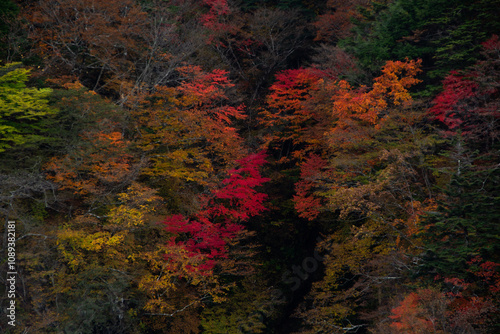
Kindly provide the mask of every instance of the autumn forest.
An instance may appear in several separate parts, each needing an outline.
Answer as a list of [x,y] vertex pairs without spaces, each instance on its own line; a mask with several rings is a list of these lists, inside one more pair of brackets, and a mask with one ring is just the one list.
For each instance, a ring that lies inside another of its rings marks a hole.
[[500,0],[0,0],[0,283],[0,333],[236,334],[241,333],[286,334],[414,334],[437,333],[463,334],[500,333]]

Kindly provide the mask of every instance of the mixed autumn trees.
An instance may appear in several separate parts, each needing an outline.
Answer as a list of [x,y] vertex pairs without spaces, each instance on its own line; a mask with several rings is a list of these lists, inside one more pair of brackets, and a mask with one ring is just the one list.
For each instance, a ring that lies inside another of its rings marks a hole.
[[[498,331],[499,275],[498,181],[499,49],[496,1],[336,1],[228,1],[42,0],[0,4],[0,108],[0,211],[7,220],[18,220],[18,328],[0,327],[8,332],[81,333],[491,333]],[[295,266],[314,254],[318,262],[314,269]]]

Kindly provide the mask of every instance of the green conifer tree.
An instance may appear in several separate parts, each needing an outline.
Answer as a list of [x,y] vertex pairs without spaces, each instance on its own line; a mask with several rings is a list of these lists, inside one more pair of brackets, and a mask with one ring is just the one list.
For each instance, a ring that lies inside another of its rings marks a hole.
[[467,262],[476,256],[480,256],[485,260],[497,262],[500,252],[500,224],[500,198],[499,194],[500,168],[496,166],[485,170],[475,170],[471,169],[459,171],[452,179],[445,193],[447,198],[440,204],[437,212],[428,213],[421,234],[426,242],[425,246],[427,250],[424,256],[424,264],[420,271],[424,274],[437,274],[447,277],[464,277],[467,269]]

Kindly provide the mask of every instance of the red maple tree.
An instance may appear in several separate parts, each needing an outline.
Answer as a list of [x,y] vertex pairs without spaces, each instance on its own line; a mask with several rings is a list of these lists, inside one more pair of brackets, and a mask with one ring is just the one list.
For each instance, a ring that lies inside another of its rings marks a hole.
[[[198,213],[191,218],[187,218],[179,214],[168,217],[164,222],[167,231],[175,235],[169,240],[169,246],[185,249],[190,257],[202,258],[201,264],[195,269],[203,274],[208,275],[217,263],[217,259],[227,257],[227,240],[235,237],[237,233],[244,229],[243,223],[251,217],[259,214],[265,210],[264,201],[268,198],[266,194],[259,192],[255,189],[269,180],[261,176],[259,169],[265,162],[265,154],[261,152],[256,154],[252,154],[238,161],[239,167],[229,171],[227,179],[223,181],[222,186],[210,195],[201,198],[202,208]],[[177,260],[171,256],[167,255],[168,261],[173,262]],[[180,236],[186,236],[178,241]]]
[[429,111],[433,118],[445,126],[443,134],[447,136],[453,136],[460,133],[468,140],[476,142],[493,142],[498,140],[499,135],[497,122],[500,117],[500,104],[498,98],[500,90],[500,85],[498,81],[498,70],[500,62],[498,56],[500,52],[500,39],[496,35],[482,44],[484,59],[466,71],[453,71],[443,80],[443,91],[433,99],[433,106]]

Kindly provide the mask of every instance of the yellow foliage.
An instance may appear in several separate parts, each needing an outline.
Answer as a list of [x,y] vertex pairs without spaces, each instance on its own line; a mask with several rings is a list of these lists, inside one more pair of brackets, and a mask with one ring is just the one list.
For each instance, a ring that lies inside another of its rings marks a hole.
[[155,212],[155,204],[160,200],[159,196],[155,195],[156,191],[143,185],[134,182],[127,190],[127,191],[118,195],[119,200],[122,204],[111,208],[108,217],[108,222],[114,225],[124,228],[134,227],[143,225],[146,223],[145,218],[146,214]]
[[236,119],[244,118],[241,106],[233,107],[229,105],[225,90],[233,86],[227,79],[222,71],[204,72],[198,67],[187,66],[177,69],[184,83],[177,87],[156,86],[153,91],[146,93],[139,93],[129,102],[134,102],[133,115],[135,124],[139,137],[139,146],[147,155],[151,164],[144,170],[144,174],[162,177],[168,176],[185,181],[196,182],[203,185],[209,184],[218,173],[214,171],[231,163],[242,155],[242,142],[233,124]]

